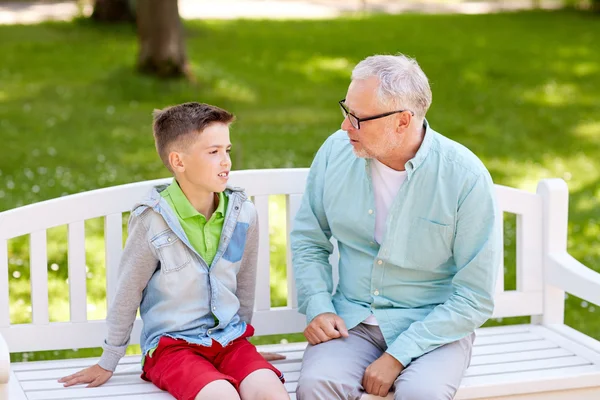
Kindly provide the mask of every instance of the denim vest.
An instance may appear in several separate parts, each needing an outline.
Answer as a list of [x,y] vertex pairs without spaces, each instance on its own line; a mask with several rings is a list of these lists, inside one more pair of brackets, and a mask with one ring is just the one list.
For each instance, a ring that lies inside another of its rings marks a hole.
[[[216,256],[210,267],[190,244],[174,212],[160,194],[167,186],[160,186],[153,189],[147,197],[133,208],[132,218],[143,216],[148,229],[147,239],[159,262],[157,268],[143,292],[140,310],[143,326],[140,343],[144,356],[151,349],[156,347],[161,337],[166,336],[209,347],[213,339],[224,346],[244,333],[249,321],[242,321],[239,314],[240,302],[236,295],[237,282],[236,277],[240,269],[249,227],[256,222],[256,210],[240,188],[228,188],[225,193],[229,198],[228,207]],[[213,313],[218,319],[218,326],[213,317]]]

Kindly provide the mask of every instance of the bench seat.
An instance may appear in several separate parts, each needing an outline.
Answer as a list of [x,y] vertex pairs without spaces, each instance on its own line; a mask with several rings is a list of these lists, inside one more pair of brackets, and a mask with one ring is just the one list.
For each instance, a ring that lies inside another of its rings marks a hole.
[[[515,325],[478,329],[471,364],[455,399],[519,399],[535,392],[542,399],[564,399],[583,400],[600,399],[600,352],[596,341],[580,342],[584,335],[564,326],[556,329],[537,325]],[[90,358],[52,361],[17,363],[12,365],[13,378],[9,381],[15,391],[8,396],[10,400],[91,399],[170,400],[174,398],[140,378],[140,355],[124,357],[110,381],[98,388],[86,388],[82,386],[64,388],[56,380],[60,377],[73,373],[98,361]],[[294,400],[301,361],[307,343],[292,343],[288,344],[259,346],[262,351],[279,352],[286,355],[288,359],[274,363],[286,376],[286,387]],[[374,396],[364,396],[364,399],[382,399]]]

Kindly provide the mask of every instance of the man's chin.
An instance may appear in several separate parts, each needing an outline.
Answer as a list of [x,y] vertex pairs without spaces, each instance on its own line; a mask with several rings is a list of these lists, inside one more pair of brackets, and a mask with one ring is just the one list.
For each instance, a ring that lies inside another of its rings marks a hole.
[[364,149],[359,149],[353,148],[353,152],[357,158],[372,158],[372,156]]

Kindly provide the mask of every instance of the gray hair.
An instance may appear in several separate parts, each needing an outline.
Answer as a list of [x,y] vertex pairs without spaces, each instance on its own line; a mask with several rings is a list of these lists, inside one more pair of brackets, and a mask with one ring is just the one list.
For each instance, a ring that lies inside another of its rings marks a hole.
[[383,105],[389,105],[413,111],[418,119],[423,119],[432,102],[432,94],[427,77],[415,60],[402,54],[394,55],[376,55],[368,57],[357,64],[352,73],[352,80],[364,80],[374,76],[379,79],[378,98]]

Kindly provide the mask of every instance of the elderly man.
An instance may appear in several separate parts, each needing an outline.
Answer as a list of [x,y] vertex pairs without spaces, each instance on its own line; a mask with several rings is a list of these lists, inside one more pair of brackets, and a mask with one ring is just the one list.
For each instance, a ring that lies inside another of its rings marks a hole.
[[[365,59],[355,67],[345,100],[339,102],[344,119],[340,130],[329,137],[318,151],[311,167],[303,200],[291,236],[294,268],[301,312],[306,313],[308,325],[304,333],[310,344],[306,350],[296,393],[299,400],[360,399],[364,393],[386,396],[391,389],[396,400],[444,400],[453,398],[470,360],[475,330],[492,315],[493,294],[502,248],[495,225],[496,212],[492,179],[481,161],[468,149],[434,131],[425,118],[432,96],[427,78],[416,61],[405,56],[376,55]],[[333,296],[332,267],[327,260],[333,249],[330,239],[333,235],[339,246],[339,283]]]

